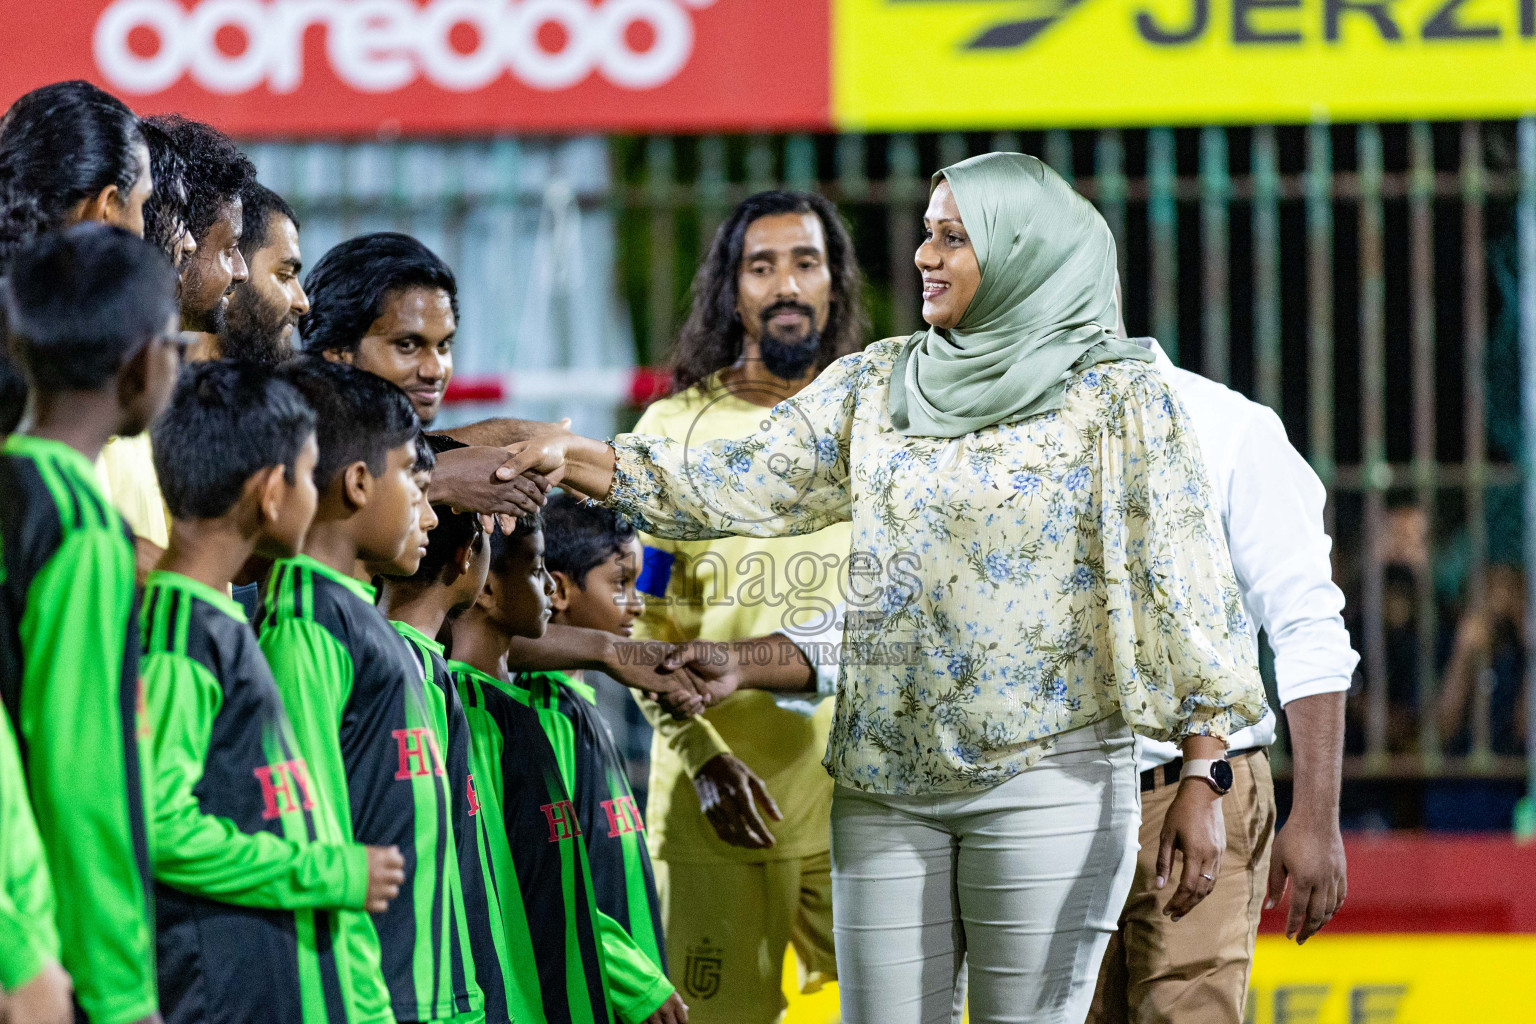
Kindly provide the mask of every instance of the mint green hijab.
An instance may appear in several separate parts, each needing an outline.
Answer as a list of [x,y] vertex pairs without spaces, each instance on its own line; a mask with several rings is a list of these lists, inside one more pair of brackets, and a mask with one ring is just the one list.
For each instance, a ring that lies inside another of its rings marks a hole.
[[1066,381],[1075,373],[1100,362],[1123,359],[1151,360],[1150,352],[1117,337],[1116,249],[1109,227],[1091,204],[1037,158],[1015,153],[988,153],[948,167],[933,175],[931,188],[947,179],[979,262],[982,281],[955,329],[929,328],[910,336],[894,364],[888,406],[894,428],[903,435],[953,438],[991,426],[1011,423],[1063,406]]

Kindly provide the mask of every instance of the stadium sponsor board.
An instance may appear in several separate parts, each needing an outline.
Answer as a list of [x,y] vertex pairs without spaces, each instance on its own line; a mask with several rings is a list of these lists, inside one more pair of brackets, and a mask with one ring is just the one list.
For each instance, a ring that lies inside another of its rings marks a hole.
[[1536,111],[1536,0],[835,0],[834,13],[833,108],[840,126],[849,129],[978,128],[1517,116]]
[[431,134],[500,131],[767,129],[825,127],[829,119],[828,0],[769,3],[762,0],[63,0],[47,3],[0,0],[7,26],[0,48],[0,98],[4,103],[38,85],[64,78],[84,77],[118,94],[141,112],[177,110],[245,136]]
[[1536,1000],[1536,973],[1529,968],[1536,959],[1536,935],[1331,935],[1324,931],[1301,948],[1279,936],[1260,936],[1256,949],[1245,1024],[1459,1024],[1530,1019]]

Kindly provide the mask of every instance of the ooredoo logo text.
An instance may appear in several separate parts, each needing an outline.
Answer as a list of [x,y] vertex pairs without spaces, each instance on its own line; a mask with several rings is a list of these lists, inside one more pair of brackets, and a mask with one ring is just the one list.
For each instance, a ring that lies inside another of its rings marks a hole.
[[[110,86],[129,94],[152,95],[187,77],[209,93],[238,94],[263,86],[280,95],[295,92],[304,82],[307,46],[319,46],[337,79],[361,93],[390,93],[423,79],[449,92],[475,92],[508,75],[534,89],[553,91],[569,88],[595,75],[620,88],[642,91],[666,84],[686,65],[694,50],[694,12],[713,5],[717,0],[366,0],[198,0],[189,7],[176,0],[113,0],[94,25],[93,52],[98,67]],[[323,44],[312,29],[323,28]]]

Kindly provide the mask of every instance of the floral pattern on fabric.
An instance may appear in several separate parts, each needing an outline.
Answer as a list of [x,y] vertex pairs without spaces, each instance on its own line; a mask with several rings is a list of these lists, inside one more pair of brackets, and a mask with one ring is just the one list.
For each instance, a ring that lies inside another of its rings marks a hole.
[[852,549],[847,565],[849,605],[836,711],[826,764],[838,782],[869,791],[898,795],[989,789],[1028,767],[1051,746],[1052,737],[1120,712],[1138,734],[1176,742],[1193,733],[1224,737],[1264,716],[1265,704],[1250,633],[1193,432],[1180,403],[1154,365],[1133,360],[1100,364],[1070,378],[1063,409],[951,439],[900,436],[886,412],[888,381],[900,340],[888,340],[837,361],[798,395],[765,412],[759,434],[699,445],[634,434],[617,437],[615,479],[607,501],[646,532],[675,539],[803,534],[851,519]]

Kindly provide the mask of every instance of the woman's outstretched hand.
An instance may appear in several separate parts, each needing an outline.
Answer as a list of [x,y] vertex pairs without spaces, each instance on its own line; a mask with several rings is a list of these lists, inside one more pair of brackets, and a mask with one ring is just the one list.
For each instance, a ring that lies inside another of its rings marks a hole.
[[615,468],[615,452],[609,444],[563,430],[555,430],[506,447],[510,458],[500,472],[540,474],[551,484],[562,483],[566,487],[595,499],[605,498],[612,486]]
[[527,474],[539,474],[552,484],[560,483],[565,471],[566,454],[575,435],[567,431],[552,431],[551,433],[506,446],[507,459],[496,474],[502,479],[509,480]]

